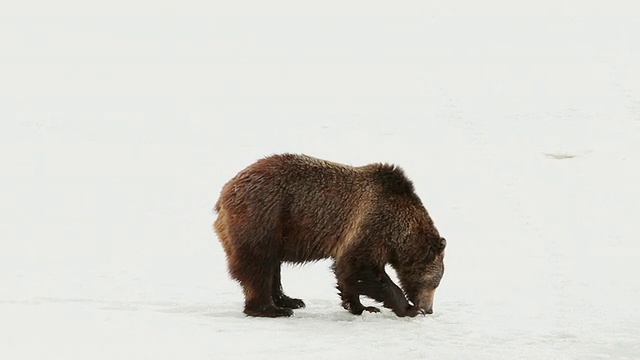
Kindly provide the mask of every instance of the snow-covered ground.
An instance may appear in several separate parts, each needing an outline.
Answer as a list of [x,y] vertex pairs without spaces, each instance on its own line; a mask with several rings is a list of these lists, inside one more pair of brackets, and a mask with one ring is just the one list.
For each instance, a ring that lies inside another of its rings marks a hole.
[[[68,1],[9,2],[0,8],[0,359],[456,359],[640,359],[640,233],[637,222],[640,208],[640,18],[633,2],[542,1],[529,4],[497,1],[409,1],[405,2],[335,1],[113,1],[96,4]],[[299,152],[355,165],[379,161],[398,163],[406,170],[448,244],[445,277],[437,293],[433,315],[401,320],[388,311],[356,317],[341,309],[328,261],[283,270],[285,292],[304,299],[308,306],[286,319],[244,318],[241,288],[227,277],[224,254],[211,228],[212,210],[222,184],[259,157],[284,152]]]

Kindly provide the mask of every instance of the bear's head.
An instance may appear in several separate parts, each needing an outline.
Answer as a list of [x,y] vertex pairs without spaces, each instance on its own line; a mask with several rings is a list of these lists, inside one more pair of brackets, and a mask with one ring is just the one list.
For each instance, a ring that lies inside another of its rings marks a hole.
[[407,296],[408,300],[412,302],[414,307],[419,313],[426,314],[433,314],[433,303],[435,291],[439,285],[444,273],[444,252],[446,245],[446,240],[440,236],[436,241],[431,241],[431,246],[426,256],[420,258],[415,262],[411,264],[405,264],[397,269],[397,273],[403,289]]

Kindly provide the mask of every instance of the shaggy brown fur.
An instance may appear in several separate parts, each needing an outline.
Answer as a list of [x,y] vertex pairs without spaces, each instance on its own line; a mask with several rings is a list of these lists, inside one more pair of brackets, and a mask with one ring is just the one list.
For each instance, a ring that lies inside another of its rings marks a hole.
[[[286,296],[283,292],[280,279],[281,262],[303,263],[332,257],[343,307],[354,314],[360,314],[365,310],[377,313],[377,308],[362,306],[359,296],[364,295],[382,303],[400,316],[414,316],[419,313],[431,313],[434,292],[442,277],[445,240],[441,238],[426,210],[415,192],[412,184],[398,167],[386,164],[374,164],[358,167],[343,165],[303,155],[284,154],[271,156],[260,160],[241,171],[224,186],[215,208],[218,214],[214,227],[227,255],[229,274],[241,284],[245,297],[245,314],[253,316],[279,317],[292,315],[292,309],[304,307],[304,301]],[[385,264],[390,264],[396,271],[404,292],[385,273]],[[412,304],[405,298],[405,292]]]

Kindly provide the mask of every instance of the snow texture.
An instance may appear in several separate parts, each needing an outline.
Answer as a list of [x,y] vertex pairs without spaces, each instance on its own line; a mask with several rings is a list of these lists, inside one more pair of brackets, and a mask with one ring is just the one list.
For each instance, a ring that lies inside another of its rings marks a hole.
[[[548,1],[525,3],[489,0],[377,2],[352,0],[304,1],[102,1],[8,2],[0,4],[0,359],[639,359],[640,293],[639,271],[640,147],[640,20],[634,2]],[[284,291],[305,300],[308,306],[286,320],[243,317],[241,288],[227,276],[224,253],[212,229],[214,203],[223,184],[255,159],[279,152],[303,153],[354,165],[385,161],[403,166],[448,244],[445,276],[436,296],[433,315],[408,319],[395,317],[390,311],[354,317],[340,307],[328,261],[283,269]]]

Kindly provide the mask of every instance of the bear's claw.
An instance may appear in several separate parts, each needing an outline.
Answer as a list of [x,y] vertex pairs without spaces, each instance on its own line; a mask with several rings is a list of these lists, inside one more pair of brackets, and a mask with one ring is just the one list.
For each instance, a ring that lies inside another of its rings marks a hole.
[[295,298],[291,298],[287,296],[284,297],[275,301],[275,305],[283,308],[292,309],[297,309],[304,308],[306,305],[303,300]]
[[372,306],[367,306],[366,308],[365,306],[363,310],[371,313],[380,313],[380,309],[376,307]]

